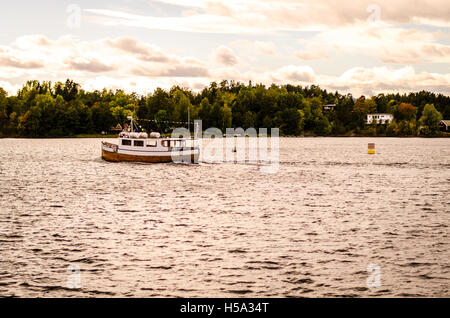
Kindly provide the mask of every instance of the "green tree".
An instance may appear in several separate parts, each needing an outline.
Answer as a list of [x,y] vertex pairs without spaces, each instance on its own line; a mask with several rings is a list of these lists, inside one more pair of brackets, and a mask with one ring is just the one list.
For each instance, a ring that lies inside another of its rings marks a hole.
[[187,122],[188,118],[188,112],[189,110],[192,114],[193,108],[189,99],[181,90],[178,90],[173,94],[175,107],[173,113],[172,120],[178,122]]
[[314,132],[316,135],[323,136],[329,135],[331,132],[331,126],[327,118],[325,117],[316,117],[315,122]]
[[352,112],[354,105],[353,99],[351,95],[349,95],[340,99],[336,107],[336,115],[337,119],[343,126],[349,128],[347,129],[352,129],[351,125],[352,121]]
[[212,120],[211,117],[212,107],[208,99],[208,98],[205,97],[201,102],[199,107],[198,114],[199,118],[203,121],[203,127],[210,127],[211,125]]
[[115,121],[123,126],[128,121],[127,117],[132,116],[132,111],[120,106],[116,106],[111,108],[111,112],[113,116]]
[[257,120],[257,116],[254,112],[250,111],[247,111],[244,115],[242,128],[246,129],[245,130],[249,128],[255,128],[256,126]]
[[22,135],[32,137],[39,137],[39,130],[40,126],[41,114],[40,110],[37,106],[33,106],[23,115],[19,117],[18,124],[18,129],[21,134]]
[[439,128],[439,124],[442,119],[442,116],[440,112],[438,112],[433,104],[426,104],[424,108],[422,116],[420,119],[420,123],[423,127],[422,132],[425,135],[432,135],[436,134]]
[[166,132],[166,130],[169,126],[168,121],[170,120],[169,115],[168,115],[166,110],[159,110],[156,114],[154,118],[156,122],[156,126],[159,132]]
[[265,116],[263,119],[262,123],[262,127],[260,128],[263,128],[270,129],[274,127],[273,125],[273,121],[271,116]]
[[227,128],[231,128],[232,126],[232,112],[231,108],[226,105],[224,105],[224,106],[222,109],[222,127],[221,125],[222,131],[224,131],[225,132]]
[[387,126],[386,131],[386,136],[392,137],[393,136],[397,136],[399,133],[398,126],[395,120],[394,120]]
[[108,132],[111,127],[117,125],[118,121],[116,121],[111,111],[111,108],[106,103],[102,102],[95,102],[91,109],[91,116],[94,129],[95,129],[96,133],[104,132]]
[[377,105],[374,99],[367,99],[363,96],[361,96],[356,102],[354,105],[353,109],[353,113],[355,116],[355,120],[358,127],[364,127],[367,118],[367,114],[374,113],[377,109]]
[[150,118],[154,117],[156,113],[160,110],[166,110],[167,114],[171,117],[173,113],[174,109],[174,104],[173,99],[169,98],[169,94],[161,88],[157,88],[153,94],[147,98],[147,103],[148,113]]
[[282,123],[280,126],[280,128],[283,134],[288,135],[299,135],[302,129],[302,124],[303,120],[302,116],[302,112],[301,112],[295,108],[289,108],[281,112],[281,117]]
[[3,88],[0,88],[0,133],[5,132],[6,132],[7,128],[9,124],[9,116],[7,107],[8,105],[7,93],[6,92]]
[[[255,108],[254,104],[256,99],[254,92],[250,89],[245,87],[241,88],[232,105],[233,119],[233,125],[236,127],[242,127],[246,126],[245,119],[247,112],[251,112]],[[256,125],[256,120],[252,126]]]
[[[126,93],[122,90],[111,91],[106,88],[100,91],[86,92],[70,79],[63,83],[27,81],[15,96],[7,96],[4,90],[0,90],[0,131],[3,135],[12,136],[18,135],[39,137],[52,136],[70,136],[74,134],[105,131],[118,123],[123,124],[128,121],[127,117],[133,113],[140,119],[148,119],[163,118],[167,121],[175,121],[186,122],[188,109],[190,109],[191,119],[202,118],[204,127],[280,128],[283,134],[300,135],[304,130],[320,135],[334,134],[342,135],[352,131],[359,133],[365,129],[367,113],[384,112],[395,114],[395,122],[389,125],[372,125],[370,133],[378,135],[417,135],[417,126],[422,126],[421,134],[431,135],[437,132],[439,113],[450,118],[450,96],[423,91],[406,94],[382,94],[369,98],[362,96],[355,102],[351,94],[342,95],[337,92],[329,92],[314,85],[307,87],[288,85],[280,86],[273,84],[271,86],[247,84],[231,81],[213,82],[199,93],[194,93],[187,89],[175,86],[168,91],[159,88],[147,96]],[[144,120],[139,123],[149,131],[158,128],[154,122]],[[336,111],[322,113],[323,105],[331,103],[337,104]]]

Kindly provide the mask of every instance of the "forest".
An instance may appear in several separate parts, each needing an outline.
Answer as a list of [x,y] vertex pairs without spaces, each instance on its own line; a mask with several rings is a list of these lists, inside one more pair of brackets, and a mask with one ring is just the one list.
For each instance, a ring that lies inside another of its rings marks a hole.
[[[331,92],[314,85],[304,87],[289,85],[278,86],[273,84],[269,87],[261,84],[243,83],[232,81],[212,82],[209,86],[198,92],[176,86],[168,90],[159,88],[146,96],[139,95],[135,93],[129,94],[122,90],[85,91],[75,82],[69,79],[65,82],[29,81],[13,96],[9,96],[4,89],[0,88],[0,137],[72,137],[85,134],[98,134],[111,132],[111,128],[128,123],[128,116],[133,115],[139,119],[139,124],[145,131],[157,131],[165,133],[176,127],[187,126],[189,108],[191,120],[203,119],[203,128],[216,127],[223,131],[227,128],[279,128],[281,135],[290,136],[449,136],[439,131],[439,122],[443,119],[450,119],[450,96],[424,91],[405,94],[381,94],[374,96],[363,96],[355,97],[350,94],[343,95],[338,92]],[[389,113],[394,115],[394,121],[389,124],[365,124],[368,113]],[[336,107],[323,107],[330,104]]]

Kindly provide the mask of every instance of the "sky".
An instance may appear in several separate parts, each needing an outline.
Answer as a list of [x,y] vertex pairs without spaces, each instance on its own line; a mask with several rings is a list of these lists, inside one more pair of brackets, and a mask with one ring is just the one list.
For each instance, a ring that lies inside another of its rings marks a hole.
[[211,81],[234,80],[246,83],[312,85],[357,96],[393,92],[405,92],[426,90],[450,95],[450,0],[358,0],[229,0],[225,1],[217,0],[107,0],[35,1],[16,0],[3,3],[0,13],[0,86],[13,96],[27,80],[64,81],[68,78],[75,80],[86,90],[117,89],[144,94],[150,93],[158,87],[167,89],[176,84],[197,91],[208,85]]

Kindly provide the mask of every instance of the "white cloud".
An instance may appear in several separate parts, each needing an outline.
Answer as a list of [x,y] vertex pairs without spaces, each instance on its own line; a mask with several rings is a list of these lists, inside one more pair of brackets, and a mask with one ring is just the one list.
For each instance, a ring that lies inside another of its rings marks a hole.
[[246,33],[266,33],[271,31],[290,30],[324,30],[339,27],[345,27],[372,20],[374,12],[370,10],[375,4],[379,11],[379,18],[387,24],[423,24],[448,27],[448,17],[450,10],[450,3],[446,0],[415,1],[412,6],[410,0],[379,0],[375,2],[371,0],[363,0],[355,2],[354,0],[325,0],[321,1],[311,0],[249,0],[245,1],[235,0],[222,1],[216,0],[188,2],[176,0],[159,0],[155,2],[161,2],[188,8],[189,13],[176,17],[160,17],[137,15],[119,11],[96,9],[90,9],[84,10],[96,16],[90,18],[103,24],[142,27],[151,29],[195,32]]
[[12,84],[8,81],[0,81],[0,87],[4,89],[8,94],[9,95],[15,95],[18,90],[20,89],[21,85],[19,84]]
[[[67,36],[54,40],[41,36],[27,36],[19,38],[10,45],[0,47],[0,63],[7,63],[0,68],[0,84],[10,93],[14,93],[18,86],[31,79],[61,81],[70,78],[82,84],[86,89],[119,88],[145,94],[157,87],[170,88],[173,84],[198,90],[213,81],[220,81],[225,79],[245,82],[262,83],[268,85],[275,83],[280,85],[289,83],[299,85],[308,85],[315,84],[328,89],[339,90],[343,93],[366,94],[391,91],[400,92],[427,90],[450,94],[450,73],[439,74],[428,72],[417,72],[413,66],[393,67],[353,67],[339,76],[333,76],[317,73],[312,67],[305,64],[294,64],[277,67],[256,67],[251,70],[243,70],[237,56],[229,47],[221,46],[212,52],[220,63],[200,60],[196,58],[170,54],[154,45],[132,38],[112,38],[93,41],[80,41]],[[412,33],[401,33],[409,42],[426,35]],[[445,50],[443,54],[429,52],[437,59],[440,54],[445,61]],[[42,67],[36,68],[31,63],[36,62],[42,63]],[[368,42],[367,48],[371,48],[378,42]],[[344,47],[338,48],[343,51],[353,49]],[[434,36],[427,35],[430,42]],[[435,48],[422,46],[431,50]]]
[[136,39],[129,37],[122,37],[117,39],[111,40],[105,40],[105,43],[114,48],[120,49],[125,52],[137,55],[142,61],[165,63],[171,61],[171,57],[166,54],[156,47],[150,45],[146,43],[141,42]]
[[97,59],[96,58],[74,57],[69,60],[65,61],[68,66],[68,67],[74,70],[81,71],[85,71],[95,73],[102,73],[109,72],[115,70],[115,67],[103,63]]
[[376,94],[384,92],[405,92],[427,90],[449,94],[450,92],[450,73],[445,74],[441,74],[425,72],[417,73],[412,66],[407,66],[395,69],[384,66],[382,67],[375,67],[369,68],[355,67],[345,72],[340,76],[336,77],[332,76],[323,76],[318,80],[324,86],[333,89],[337,89],[354,93],[355,95],[364,94]]
[[330,51],[349,57],[356,55],[362,55],[375,57],[384,63],[401,64],[436,63],[450,63],[450,46],[438,42],[446,36],[440,32],[432,32],[415,29],[405,29],[383,25],[373,26],[363,24],[356,26],[338,28],[322,32],[310,39],[298,41],[306,46],[305,51],[297,52],[296,56],[303,59],[314,58],[314,56],[323,57]]
[[83,73],[106,73],[116,71],[120,74],[135,74],[134,70],[138,69],[145,70],[151,70],[151,74],[144,74],[156,77],[161,76],[192,77],[203,76],[207,75],[207,69],[201,61],[191,57],[183,57],[165,53],[160,49],[149,44],[132,38],[105,39],[96,41],[81,41],[68,37],[63,37],[56,40],[50,40],[42,35],[19,37],[10,47],[0,47],[0,65],[4,67],[2,71],[8,70],[17,74],[17,68],[26,70],[41,69],[41,73],[63,73],[68,75]]
[[289,83],[313,83],[315,80],[315,72],[311,67],[307,66],[302,66],[288,65],[290,66],[285,66],[279,69],[275,72],[270,75],[269,77],[273,82],[282,84]]
[[5,67],[17,68],[30,69],[42,68],[43,64],[39,61],[27,60],[22,60],[16,57],[10,56],[6,54],[0,56],[0,66]]
[[235,53],[229,48],[225,46],[221,46],[216,49],[215,54],[215,60],[219,63],[223,65],[229,66],[233,66],[239,63],[239,60]]
[[[448,15],[450,11],[450,1],[444,0],[416,1],[413,6],[408,0],[386,1],[363,0],[356,2],[349,0],[336,1],[330,0],[315,1],[311,0],[250,0],[246,1],[230,0],[226,1],[214,0],[204,0],[189,2],[178,0],[155,0],[159,2],[179,6],[185,9],[181,16],[150,16],[119,11],[100,9],[86,9],[89,20],[103,24],[185,32],[224,33],[240,34],[242,38],[227,44],[237,51],[239,55],[222,48],[217,57],[220,63],[230,66],[242,61],[241,67],[247,62],[257,63],[256,54],[282,58],[270,36],[279,35],[281,31],[318,31],[316,35],[303,41],[292,41],[296,46],[285,57],[295,57],[302,62],[329,59],[333,55],[345,59],[350,59],[354,56],[359,55],[378,59],[381,63],[402,65],[419,64],[450,63],[450,46],[443,39],[448,39],[448,34],[424,29],[424,25],[441,26],[449,26]],[[133,51],[143,59],[153,61],[168,59],[165,55],[151,47],[137,47],[135,43],[122,39],[122,43],[115,43],[124,50]],[[245,39],[249,34],[264,34],[271,40],[259,41]]]

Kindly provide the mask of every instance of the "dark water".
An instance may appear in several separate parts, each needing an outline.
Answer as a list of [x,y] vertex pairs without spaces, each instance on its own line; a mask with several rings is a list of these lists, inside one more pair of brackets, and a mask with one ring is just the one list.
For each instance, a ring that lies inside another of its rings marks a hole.
[[[275,174],[262,174],[257,165],[206,164],[187,166],[168,164],[153,165],[103,162],[100,158],[100,140],[0,140],[0,296],[38,297],[102,297],[106,296],[159,297],[172,296],[236,297],[389,296],[450,296],[450,139],[293,138],[280,140],[280,171]],[[367,268],[370,263],[380,267],[379,285],[369,289]],[[377,156],[367,155],[367,142],[377,143]]]

